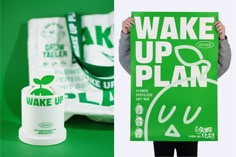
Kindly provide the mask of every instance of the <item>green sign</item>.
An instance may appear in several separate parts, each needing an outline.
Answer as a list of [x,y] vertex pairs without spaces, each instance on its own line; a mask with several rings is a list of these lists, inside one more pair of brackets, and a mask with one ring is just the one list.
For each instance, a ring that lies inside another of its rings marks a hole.
[[131,29],[131,129],[131,140],[138,141],[217,141],[217,78],[218,56],[218,34],[214,25],[218,18],[218,13],[212,12],[133,12],[132,15],[135,21],[135,25]]

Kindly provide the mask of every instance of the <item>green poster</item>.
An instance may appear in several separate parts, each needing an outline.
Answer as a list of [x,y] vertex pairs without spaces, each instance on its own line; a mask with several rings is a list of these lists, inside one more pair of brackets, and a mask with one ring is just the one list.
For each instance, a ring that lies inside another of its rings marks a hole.
[[136,141],[217,141],[218,136],[217,125],[217,78],[218,56],[218,34],[214,25],[218,18],[218,13],[212,12],[131,12],[136,24],[131,28],[131,74],[131,140]]

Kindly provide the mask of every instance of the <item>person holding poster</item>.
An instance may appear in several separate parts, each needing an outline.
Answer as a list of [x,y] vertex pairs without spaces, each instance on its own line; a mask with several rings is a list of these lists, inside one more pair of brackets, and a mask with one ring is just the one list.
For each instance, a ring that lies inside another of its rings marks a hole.
[[[168,156],[174,156],[174,150],[175,148],[177,152],[177,156],[197,156],[197,152],[198,142],[196,141],[155,141],[153,142],[154,146],[154,151],[155,157]],[[221,21],[217,21],[215,24],[216,29],[219,35],[219,42],[218,63],[218,78],[224,74],[227,70],[229,67],[231,59],[231,50],[226,35],[225,27],[222,23]],[[125,70],[130,74],[130,52],[130,39],[130,30],[132,26],[133,26],[135,22],[133,18],[129,17],[123,21],[122,26],[121,36],[119,42],[119,59],[120,63]]]

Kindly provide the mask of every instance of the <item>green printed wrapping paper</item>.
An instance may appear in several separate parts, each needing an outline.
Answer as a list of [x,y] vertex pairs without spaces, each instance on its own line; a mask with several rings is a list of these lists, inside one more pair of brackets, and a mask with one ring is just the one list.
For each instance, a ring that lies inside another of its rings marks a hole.
[[132,12],[132,16],[135,20],[135,25],[131,29],[131,140],[138,141],[217,141],[217,81],[218,51],[218,34],[215,28],[214,24],[218,19],[218,13],[212,12]]

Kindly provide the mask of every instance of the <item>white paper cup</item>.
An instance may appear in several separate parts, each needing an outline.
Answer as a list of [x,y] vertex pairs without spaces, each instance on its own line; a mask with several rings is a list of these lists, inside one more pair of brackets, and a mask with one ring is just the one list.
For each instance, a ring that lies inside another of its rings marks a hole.
[[19,130],[19,139],[23,142],[28,144],[37,145],[52,145],[57,144],[63,142],[66,138],[66,130],[64,127],[64,112],[63,97],[64,93],[59,89],[51,88],[54,95],[46,96],[42,96],[30,95],[32,89],[31,85],[22,89],[21,93],[22,101],[21,99],[22,105],[22,126]]

